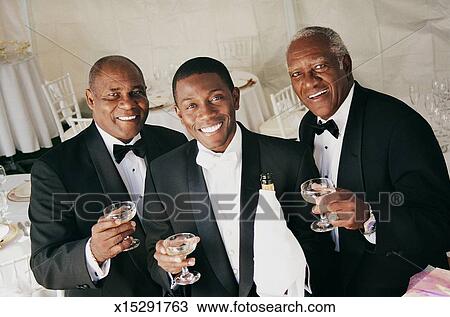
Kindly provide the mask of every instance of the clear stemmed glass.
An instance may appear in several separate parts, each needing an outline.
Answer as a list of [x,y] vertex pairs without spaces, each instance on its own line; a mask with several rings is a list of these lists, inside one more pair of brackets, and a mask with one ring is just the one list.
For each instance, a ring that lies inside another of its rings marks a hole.
[[[168,255],[175,256],[179,256],[184,258],[195,250],[197,244],[199,240],[194,234],[190,233],[178,233],[169,237],[164,240],[163,244],[167,251]],[[177,285],[188,285],[192,284],[196,282],[200,279],[201,275],[199,272],[194,271],[190,272],[187,267],[183,267],[181,272],[174,278],[174,283]]]
[[[103,210],[104,216],[108,219],[120,219],[122,223],[125,223],[132,220],[136,214],[137,211],[135,202],[129,201],[124,201],[126,202],[121,202],[113,204],[107,207]],[[128,235],[125,239],[131,239],[131,246],[123,251],[129,251],[134,249],[138,247],[140,243],[139,239],[134,238]]]
[[417,106],[420,96],[419,86],[416,84],[412,84],[414,85],[410,85],[409,90],[409,94],[411,102],[413,106]]
[[[318,205],[323,196],[327,195],[336,191],[336,190],[331,180],[327,178],[315,178],[309,180],[302,183],[300,188],[302,197],[308,202],[314,204]],[[314,221],[311,225],[311,230],[318,232],[326,232],[330,231],[334,229],[333,225],[330,223],[327,217],[326,212],[322,210],[324,208],[320,208],[320,220]]]
[[8,205],[7,192],[0,190],[0,223],[8,223],[7,216],[6,218],[8,207]]
[[4,184],[6,183],[6,172],[3,166],[1,164],[0,167],[0,187]]

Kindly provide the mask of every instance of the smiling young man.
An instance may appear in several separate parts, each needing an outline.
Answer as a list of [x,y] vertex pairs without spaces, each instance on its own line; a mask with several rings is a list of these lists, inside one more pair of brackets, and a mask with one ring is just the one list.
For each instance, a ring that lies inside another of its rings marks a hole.
[[102,209],[115,201],[136,201],[138,214],[142,214],[144,188],[148,175],[148,164],[156,157],[186,142],[186,138],[177,132],[160,127],[144,125],[149,109],[143,75],[138,66],[130,60],[122,56],[108,56],[100,59],[92,66],[89,76],[89,87],[86,91],[87,102],[93,114],[93,123],[76,137],[61,144],[36,161],[32,170],[32,192],[29,210],[32,249],[31,266],[37,281],[46,288],[66,290],[65,296],[158,296],[162,294],[160,287],[152,281],[145,267],[146,252],[143,246],[127,252],[122,252],[130,246],[130,240],[124,238],[131,235],[145,240],[139,217],[135,217],[132,222],[122,223],[104,219]]
[[[332,223],[338,228],[331,233],[340,259],[340,267],[336,274],[342,278],[342,296],[399,296],[405,293],[411,276],[429,264],[447,268],[445,250],[449,248],[450,184],[442,153],[430,127],[420,115],[399,100],[361,86],[353,79],[351,58],[339,35],[331,29],[317,26],[301,29],[288,47],[287,56],[288,69],[293,88],[298,96],[310,111],[304,117],[300,125],[299,138],[313,147],[315,161],[322,177],[328,178],[345,191],[339,191],[324,198],[321,203],[330,211],[337,212],[339,219]],[[401,194],[401,200],[390,200]]]
[[[254,218],[260,186],[260,175],[263,171],[272,173],[277,197],[289,192],[294,193],[291,198],[299,199],[298,191],[302,182],[317,175],[310,150],[302,143],[265,136],[249,131],[241,124],[236,122],[235,112],[239,109],[239,89],[234,86],[228,71],[221,62],[208,57],[198,57],[185,62],[176,72],[172,85],[177,114],[186,128],[195,139],[152,162],[151,171],[155,191],[160,194],[161,205],[156,202],[149,210],[150,223],[144,224],[147,234],[147,246],[149,250],[149,265],[152,276],[168,293],[172,292],[168,273],[175,274],[181,271],[182,266],[192,266],[202,274],[200,280],[183,291],[189,296],[256,296],[256,287],[254,282],[253,243]],[[327,283],[320,280],[320,275],[325,277],[328,265],[327,249],[331,255],[332,246],[331,238],[313,233],[302,216],[309,214],[308,207],[291,208],[282,202],[284,215],[289,227],[302,246],[311,270],[311,282],[314,295],[330,295]],[[168,256],[162,240],[177,232],[192,232],[201,239],[191,258],[180,261],[178,256]],[[278,274],[275,266],[273,274]]]

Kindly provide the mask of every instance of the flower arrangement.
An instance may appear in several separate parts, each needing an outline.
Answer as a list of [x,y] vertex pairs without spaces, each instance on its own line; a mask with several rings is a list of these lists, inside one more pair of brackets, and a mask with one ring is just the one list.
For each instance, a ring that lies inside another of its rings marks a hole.
[[31,45],[29,41],[5,40],[0,40],[0,62],[7,63],[14,60],[20,60],[29,56],[31,53],[29,49]]

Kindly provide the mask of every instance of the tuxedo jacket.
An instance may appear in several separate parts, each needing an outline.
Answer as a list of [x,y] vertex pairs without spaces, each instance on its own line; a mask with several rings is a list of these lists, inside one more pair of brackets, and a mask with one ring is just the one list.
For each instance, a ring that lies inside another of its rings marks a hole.
[[[129,194],[101,137],[94,123],[78,135],[54,148],[34,163],[31,174],[32,188],[29,215],[31,222],[31,244],[32,252],[30,265],[38,283],[49,289],[66,289],[65,296],[161,296],[161,288],[152,281],[146,269],[146,253],[143,245],[131,251],[121,253],[111,260],[110,272],[107,277],[94,284],[91,280],[86,266],[85,245],[91,235],[91,228],[103,214],[102,209],[115,201],[130,200]],[[182,144],[187,141],[183,134],[164,128],[145,125],[140,134],[146,145],[146,163]],[[136,217],[137,228],[133,236],[144,242],[145,238],[139,219]],[[148,178],[149,167],[145,178]]]
[[[271,172],[277,195],[282,205],[284,215],[290,229],[302,246],[311,270],[311,281],[313,292],[318,295],[325,295],[328,289],[326,283],[320,280],[330,266],[327,257],[331,255],[332,243],[331,238],[312,232],[305,218],[311,221],[310,208],[299,196],[300,183],[318,175],[310,149],[302,143],[265,136],[251,132],[241,126],[242,134],[242,171],[241,178],[240,209],[239,283],[235,278],[215,219],[201,167],[196,162],[198,149],[195,139],[151,162],[151,173],[156,195],[154,204],[149,204],[147,211],[148,221],[143,221],[147,236],[147,247],[149,251],[149,269],[154,280],[160,284],[168,294],[174,294],[170,291],[168,274],[159,267],[157,261],[153,258],[156,241],[162,240],[175,233],[189,232],[197,235],[202,239],[191,256],[196,258],[196,264],[191,269],[201,273],[200,281],[181,290],[185,296],[256,296],[256,290],[253,279],[253,248],[254,220],[260,186],[260,173]],[[275,266],[269,274],[276,274],[277,269]],[[291,193],[282,198],[282,193]]]
[[[376,245],[369,244],[358,230],[350,230],[339,228],[341,271],[340,275],[343,279],[344,295],[390,296],[401,296],[406,290],[410,277],[429,264],[448,268],[445,252],[449,245],[450,183],[444,159],[439,146],[431,128],[421,116],[402,102],[390,96],[362,87],[356,82],[343,142],[339,165],[337,186],[358,193],[363,193],[363,197],[371,206],[377,221],[376,234]],[[299,136],[301,140],[313,146],[315,136],[310,124],[316,122],[316,118],[311,111],[304,116],[299,129]]]

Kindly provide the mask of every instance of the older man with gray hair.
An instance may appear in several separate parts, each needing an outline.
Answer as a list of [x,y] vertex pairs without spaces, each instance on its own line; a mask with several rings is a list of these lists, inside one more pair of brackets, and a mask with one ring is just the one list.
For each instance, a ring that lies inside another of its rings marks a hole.
[[439,145],[429,125],[419,114],[402,102],[392,97],[361,86],[353,79],[351,58],[340,36],[330,28],[315,26],[300,30],[289,45],[287,52],[288,70],[293,88],[298,96],[310,111],[304,116],[299,129],[299,138],[313,147],[315,161],[321,175],[332,180],[341,189],[327,196],[321,201],[320,209],[338,215],[330,229],[335,245],[336,256],[340,259],[340,266],[336,273],[342,279],[342,296],[399,296],[405,293],[410,277],[424,268],[429,264],[448,269],[445,251],[449,248],[450,200],[450,184],[446,167]]

